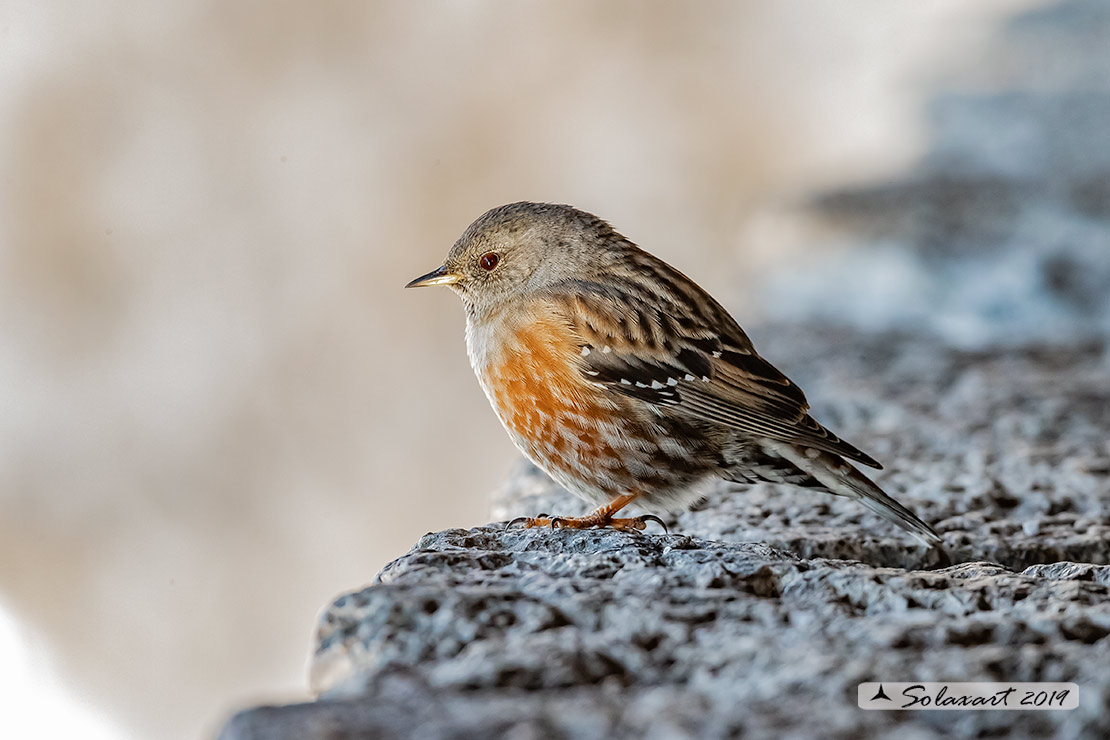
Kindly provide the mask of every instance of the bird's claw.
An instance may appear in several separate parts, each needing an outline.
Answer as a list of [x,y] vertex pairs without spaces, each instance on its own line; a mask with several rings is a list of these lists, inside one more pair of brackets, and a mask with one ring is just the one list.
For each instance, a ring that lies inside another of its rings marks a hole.
[[644,523],[645,527],[647,522],[655,522],[661,526],[665,534],[669,534],[669,529],[662,519],[657,516],[650,514],[646,514],[635,518],[642,523]]
[[505,526],[507,530],[519,524],[523,524],[525,529],[528,529],[539,526],[543,526],[548,523],[549,515],[545,512],[532,517],[522,516],[509,521]]

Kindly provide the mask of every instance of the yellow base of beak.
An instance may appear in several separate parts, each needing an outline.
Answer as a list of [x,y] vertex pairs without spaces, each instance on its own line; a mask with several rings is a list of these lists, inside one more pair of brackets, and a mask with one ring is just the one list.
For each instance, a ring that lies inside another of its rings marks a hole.
[[461,276],[455,273],[449,272],[445,266],[442,266],[427,274],[417,278],[408,283],[405,287],[407,288],[436,286],[443,285],[452,285],[457,283],[461,280]]

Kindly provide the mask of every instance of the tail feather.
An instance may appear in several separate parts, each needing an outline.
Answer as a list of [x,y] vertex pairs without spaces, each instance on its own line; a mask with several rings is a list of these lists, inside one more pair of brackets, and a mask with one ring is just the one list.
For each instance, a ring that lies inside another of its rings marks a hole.
[[854,498],[880,516],[898,525],[919,541],[928,546],[938,546],[942,541],[935,531],[906,507],[888,495],[850,464],[837,456],[814,448],[806,448],[779,442],[767,441],[767,445],[776,454],[787,459],[797,467],[817,480],[832,493]]

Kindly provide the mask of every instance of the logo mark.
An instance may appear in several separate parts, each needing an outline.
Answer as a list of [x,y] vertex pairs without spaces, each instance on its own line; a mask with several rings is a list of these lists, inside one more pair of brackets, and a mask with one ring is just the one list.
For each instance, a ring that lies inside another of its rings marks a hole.
[[880,682],[878,690],[875,695],[871,699],[871,701],[882,699],[888,701],[893,701],[885,692],[881,683]]

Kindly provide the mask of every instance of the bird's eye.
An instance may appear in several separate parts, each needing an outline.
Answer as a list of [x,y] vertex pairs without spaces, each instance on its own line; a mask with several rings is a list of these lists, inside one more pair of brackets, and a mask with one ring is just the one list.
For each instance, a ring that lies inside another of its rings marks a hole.
[[479,263],[482,268],[487,271],[491,271],[496,268],[499,262],[499,256],[495,253],[487,253],[480,258]]

